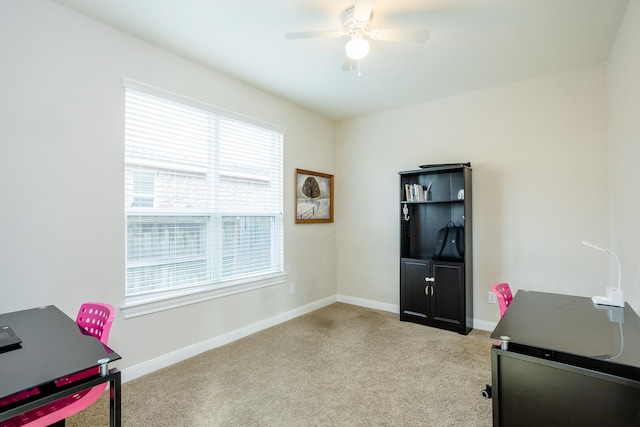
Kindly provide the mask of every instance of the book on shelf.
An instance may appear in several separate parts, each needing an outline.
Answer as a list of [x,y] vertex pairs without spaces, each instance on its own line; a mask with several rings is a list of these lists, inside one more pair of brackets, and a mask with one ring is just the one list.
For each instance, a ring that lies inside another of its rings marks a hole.
[[428,194],[432,185],[432,181],[430,181],[427,187],[425,187],[419,184],[405,184],[405,201],[411,202],[415,202],[426,201],[429,199]]
[[414,184],[414,201],[424,201],[424,189],[422,185],[418,184]]

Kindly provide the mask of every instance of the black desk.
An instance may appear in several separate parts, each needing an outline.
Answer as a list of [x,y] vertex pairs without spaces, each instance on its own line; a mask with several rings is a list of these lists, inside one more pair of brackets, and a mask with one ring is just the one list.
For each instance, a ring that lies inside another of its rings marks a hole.
[[520,290],[490,337],[497,339],[504,337],[507,349],[492,348],[493,414],[494,426],[640,426],[640,318],[628,304],[623,308],[595,306],[589,298]]
[[[102,383],[109,382],[111,399],[110,408],[110,426],[120,426],[121,415],[121,372],[115,368],[109,369],[105,366],[109,362],[120,359],[119,355],[92,336],[83,334],[77,323],[54,306],[47,306],[0,315],[0,326],[8,324],[23,341],[20,348],[0,353],[0,398],[37,386],[40,390],[40,394],[11,405],[0,408],[0,422],[19,414]],[[54,380],[88,369],[103,366],[103,375],[99,375],[58,388],[53,385]]]

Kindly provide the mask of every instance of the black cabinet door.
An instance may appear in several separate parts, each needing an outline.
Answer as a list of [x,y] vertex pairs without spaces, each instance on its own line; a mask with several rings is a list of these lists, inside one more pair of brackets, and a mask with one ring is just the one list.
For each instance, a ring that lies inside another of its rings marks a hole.
[[431,298],[433,301],[433,310],[431,311],[433,320],[444,324],[447,329],[457,330],[461,328],[464,329],[465,320],[464,305],[464,269],[462,263],[434,262],[432,266],[434,282],[433,283],[433,294]]
[[468,333],[465,322],[464,300],[464,264],[460,263],[440,262],[428,260],[401,258],[400,315],[401,320],[424,324],[454,331],[464,334]]
[[429,304],[429,297],[427,294],[427,286],[432,285],[424,279],[430,276],[431,270],[430,261],[426,260],[410,259],[402,259],[400,276],[401,282],[400,308],[401,320],[417,321],[422,324],[430,315]]

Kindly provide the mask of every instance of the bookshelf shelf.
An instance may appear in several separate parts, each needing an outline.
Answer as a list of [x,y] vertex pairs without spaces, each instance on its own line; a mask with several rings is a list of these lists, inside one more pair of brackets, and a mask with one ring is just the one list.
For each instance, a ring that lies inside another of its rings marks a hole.
[[404,200],[399,203],[404,204],[429,204],[450,203],[458,203],[463,204],[465,200],[440,200],[432,201],[434,200],[422,201],[408,201]]

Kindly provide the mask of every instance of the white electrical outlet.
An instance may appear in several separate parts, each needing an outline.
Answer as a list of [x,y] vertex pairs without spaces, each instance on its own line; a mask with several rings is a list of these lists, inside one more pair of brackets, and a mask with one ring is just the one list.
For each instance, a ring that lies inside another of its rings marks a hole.
[[290,285],[290,293],[292,294],[296,293],[296,287],[295,283],[292,282]]
[[497,304],[497,299],[495,293],[491,292],[488,292],[488,302],[491,304]]

